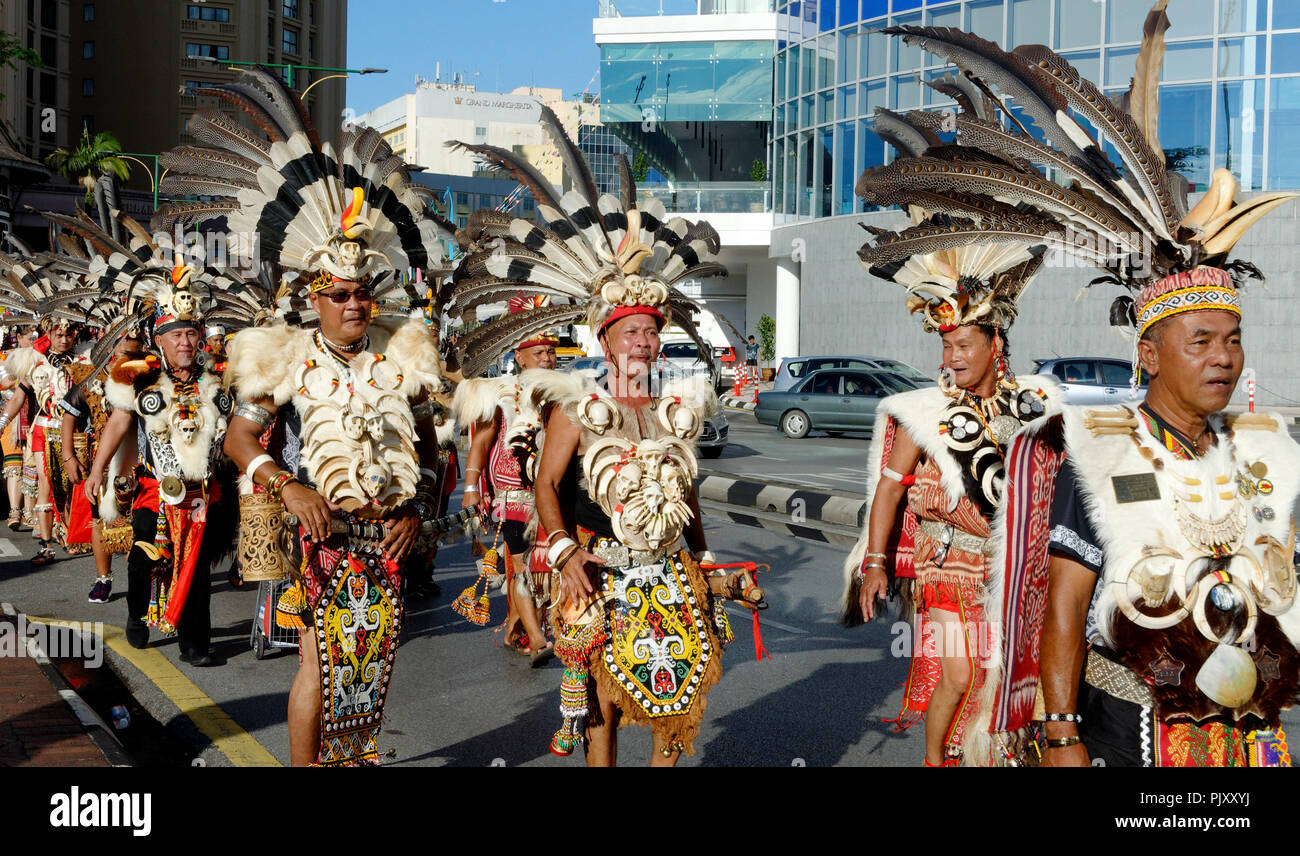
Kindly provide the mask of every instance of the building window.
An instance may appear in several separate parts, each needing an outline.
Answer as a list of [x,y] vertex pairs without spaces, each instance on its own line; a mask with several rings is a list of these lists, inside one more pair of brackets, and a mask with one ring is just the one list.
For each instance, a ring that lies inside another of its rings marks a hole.
[[299,5],[298,0],[283,0],[283,15],[288,18],[298,19],[299,15]]
[[314,34],[309,34],[308,53],[309,59],[315,59],[315,43]]
[[52,0],[48,0],[42,4],[41,13],[41,26],[47,29],[57,29],[57,5]]
[[85,3],[83,6],[83,21],[90,22],[95,21],[95,3]]
[[267,47],[272,50],[275,46],[274,39],[275,26],[274,19],[268,19],[267,30]]
[[187,17],[192,20],[199,20],[225,23],[230,21],[230,13],[228,9],[216,7],[189,5],[187,8]]
[[82,83],[82,95],[85,97],[90,97],[94,95],[94,78],[83,78]]
[[93,59],[95,55],[94,45],[94,41],[84,41],[83,46],[82,55],[83,59]]
[[311,0],[308,5],[309,15],[309,24],[314,26],[315,22],[315,13],[316,5],[315,0]]
[[229,58],[229,46],[225,45],[216,45],[204,43],[191,43],[186,43],[186,57],[208,57],[215,58],[219,60],[225,60]]
[[285,27],[282,32],[282,52],[293,54],[298,54],[298,34],[296,30]]
[[51,74],[41,74],[41,104],[47,107],[51,107],[58,103],[59,97],[59,83],[58,78]]

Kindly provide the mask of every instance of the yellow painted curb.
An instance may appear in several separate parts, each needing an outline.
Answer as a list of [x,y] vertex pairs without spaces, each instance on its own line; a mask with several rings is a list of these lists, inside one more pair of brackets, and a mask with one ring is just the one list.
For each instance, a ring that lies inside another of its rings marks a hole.
[[[235,767],[278,767],[282,765],[269,751],[243,729],[212,699],[178,669],[160,652],[152,648],[136,649],[127,642],[122,628],[103,624],[103,636],[105,644],[143,673],[175,704]],[[27,615],[29,621],[84,630],[89,622],[77,622],[43,618]]]

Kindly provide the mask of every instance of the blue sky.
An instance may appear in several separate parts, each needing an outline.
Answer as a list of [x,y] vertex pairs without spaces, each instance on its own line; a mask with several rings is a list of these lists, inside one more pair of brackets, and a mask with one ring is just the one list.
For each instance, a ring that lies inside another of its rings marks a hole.
[[[441,62],[442,79],[447,82],[456,71],[485,91],[505,91],[528,84],[562,89],[566,98],[584,89],[598,71],[599,51],[593,43],[592,22],[598,4],[594,0],[353,0],[348,5],[348,66],[388,68],[388,74],[350,77],[346,105],[360,114],[413,89],[415,74],[433,80],[436,62]],[[593,92],[599,92],[599,78],[590,84]]]

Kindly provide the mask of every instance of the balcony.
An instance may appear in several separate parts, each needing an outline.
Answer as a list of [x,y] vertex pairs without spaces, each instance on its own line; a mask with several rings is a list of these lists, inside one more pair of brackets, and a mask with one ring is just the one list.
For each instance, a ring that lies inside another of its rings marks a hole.
[[671,214],[759,214],[772,212],[770,186],[765,182],[674,182],[670,185],[638,187],[639,198],[658,198]]
[[775,8],[774,0],[598,0],[598,18],[636,17],[674,15],[737,14],[752,13],[772,13]]

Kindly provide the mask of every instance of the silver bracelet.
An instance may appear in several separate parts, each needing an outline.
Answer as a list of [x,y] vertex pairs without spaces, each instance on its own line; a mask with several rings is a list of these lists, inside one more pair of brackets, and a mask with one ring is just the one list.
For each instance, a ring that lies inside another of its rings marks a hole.
[[236,406],[235,415],[245,419],[257,425],[263,430],[273,421],[274,416],[271,412],[256,404],[249,402],[241,402]]

